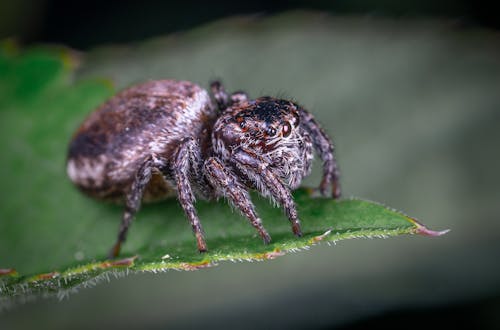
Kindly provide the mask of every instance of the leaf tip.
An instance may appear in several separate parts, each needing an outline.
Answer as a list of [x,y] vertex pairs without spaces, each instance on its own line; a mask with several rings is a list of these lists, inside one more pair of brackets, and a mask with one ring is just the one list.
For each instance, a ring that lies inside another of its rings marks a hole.
[[425,236],[434,237],[438,237],[446,234],[451,231],[451,229],[447,229],[439,231],[435,231],[428,228],[424,225],[414,218],[410,217],[406,217],[415,225],[415,233]]
[[424,226],[420,226],[419,228],[417,225],[417,233],[421,235],[433,237],[436,237],[444,235],[451,231],[451,229],[447,229],[439,231],[437,231],[431,230]]

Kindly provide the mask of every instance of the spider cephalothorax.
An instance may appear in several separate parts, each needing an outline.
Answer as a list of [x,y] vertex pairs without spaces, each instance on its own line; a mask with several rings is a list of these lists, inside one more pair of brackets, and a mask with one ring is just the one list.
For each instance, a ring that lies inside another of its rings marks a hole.
[[284,209],[295,235],[300,236],[301,230],[297,212],[291,193],[310,172],[314,148],[323,161],[323,178],[319,188],[320,194],[327,195],[330,185],[332,197],[338,198],[340,194],[337,169],[330,140],[311,115],[300,106],[290,101],[267,97],[250,100],[243,91],[228,95],[218,81],[211,84],[212,101],[205,90],[190,82],[165,80],[150,82],[127,89],[105,103],[83,123],[70,144],[67,169],[70,177],[83,191],[98,198],[123,200],[126,205],[117,241],[109,255],[117,256],[133,218],[143,200],[166,198],[175,192],[193,229],[200,252],[207,250],[202,228],[194,206],[194,195],[207,199],[225,197],[249,220],[267,244],[271,240],[252,204],[249,193],[250,188],[271,198]]
[[[219,155],[226,162],[232,163],[235,154],[243,152],[255,158],[259,158],[263,165],[270,167],[280,180],[287,184],[290,189],[297,188],[303,177],[310,173],[313,156],[312,142],[309,134],[300,124],[300,108],[292,102],[268,97],[263,97],[255,100],[241,102],[230,107],[222,114],[214,125],[213,140],[214,152]],[[253,189],[261,180],[254,174],[249,183]],[[259,189],[265,196],[270,195],[266,189]],[[235,165],[239,167],[237,161]]]

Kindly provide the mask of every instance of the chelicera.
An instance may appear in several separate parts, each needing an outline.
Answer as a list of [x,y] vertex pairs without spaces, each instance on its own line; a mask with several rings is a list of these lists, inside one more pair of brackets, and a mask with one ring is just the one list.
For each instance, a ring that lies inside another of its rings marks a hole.
[[251,101],[244,92],[226,93],[220,82],[213,82],[210,87],[211,95],[194,83],[184,81],[163,80],[148,82],[128,88],[107,101],[88,117],[74,135],[69,147],[67,169],[69,177],[82,191],[96,198],[124,202],[125,207],[116,242],[110,252],[110,258],[118,255],[132,221],[142,202],[162,199],[176,195],[193,230],[199,252],[207,251],[203,230],[194,205],[195,197],[209,200],[224,197],[248,219],[266,244],[272,240],[251,202],[249,191],[255,190],[283,207],[295,235],[302,236],[298,215],[291,193],[311,171],[314,148],[323,162],[323,177],[318,190],[323,196],[340,197],[339,175],[336,164],[332,142],[309,112],[294,102],[270,97],[261,97]]

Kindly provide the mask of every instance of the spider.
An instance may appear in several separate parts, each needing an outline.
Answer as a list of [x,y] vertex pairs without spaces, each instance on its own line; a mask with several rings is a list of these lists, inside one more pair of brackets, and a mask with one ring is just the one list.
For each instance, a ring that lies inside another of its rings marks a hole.
[[192,228],[200,252],[207,251],[202,225],[194,206],[195,196],[209,200],[224,197],[247,218],[267,245],[271,239],[252,203],[249,191],[254,190],[282,206],[296,236],[302,235],[298,214],[291,193],[311,171],[314,148],[323,162],[323,177],[318,190],[324,196],[340,197],[339,173],[336,164],[332,142],[309,112],[294,102],[271,97],[261,97],[250,101],[246,93],[240,91],[228,94],[218,80],[210,84],[211,98],[206,90],[189,81],[159,80],[133,86],[117,94],[90,114],[73,136],[68,151],[67,172],[71,180],[85,193],[96,198],[124,202],[125,207],[116,242],[109,253],[110,258],[118,256],[134,217],[143,202],[162,199],[176,195]]

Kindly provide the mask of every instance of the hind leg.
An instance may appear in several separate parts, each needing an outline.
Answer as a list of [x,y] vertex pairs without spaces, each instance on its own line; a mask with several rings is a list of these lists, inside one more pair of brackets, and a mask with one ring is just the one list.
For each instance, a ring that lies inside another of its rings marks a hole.
[[166,165],[166,161],[162,158],[158,158],[154,155],[151,155],[144,161],[138,170],[129,191],[126,196],[125,204],[125,208],[119,230],[117,240],[107,256],[110,258],[116,258],[120,252],[121,246],[126,239],[127,233],[136,214],[140,207],[145,188],[151,179],[153,168],[163,169]]

